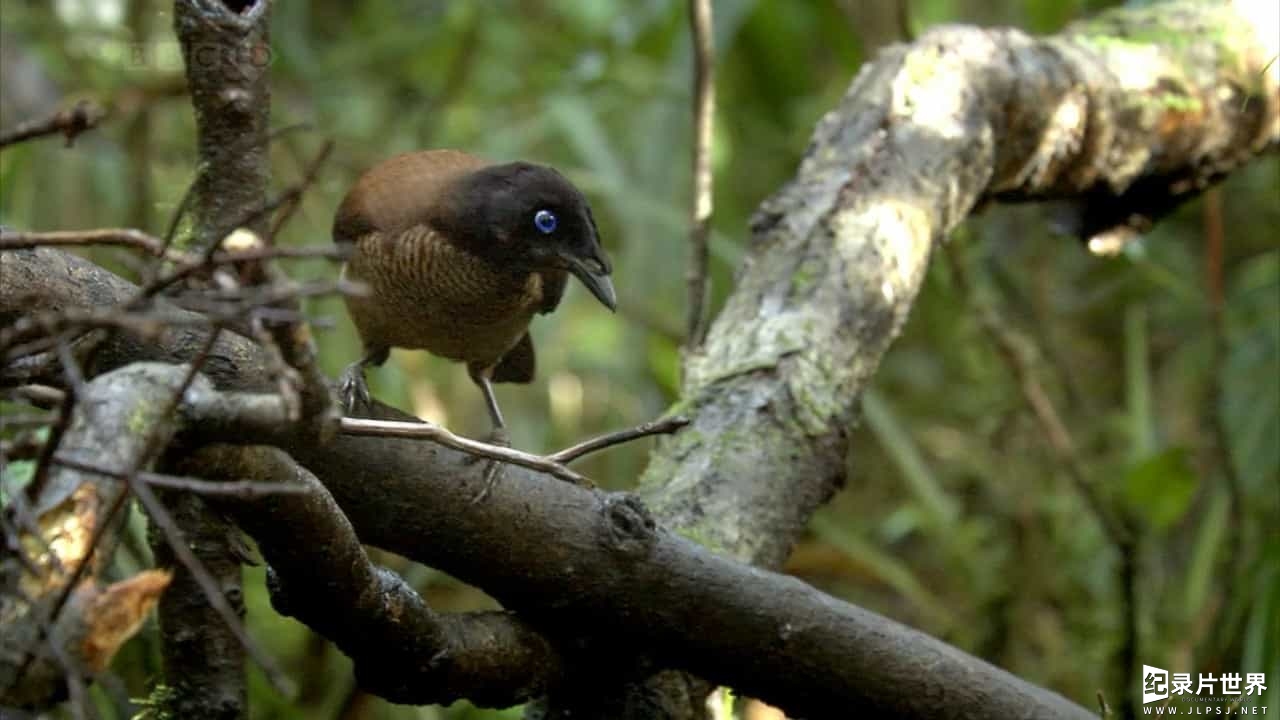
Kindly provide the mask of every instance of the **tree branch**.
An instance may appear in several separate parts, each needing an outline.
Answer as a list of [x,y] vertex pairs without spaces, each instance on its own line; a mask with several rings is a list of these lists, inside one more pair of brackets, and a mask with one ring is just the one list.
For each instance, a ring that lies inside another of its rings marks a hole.
[[331,640],[355,662],[356,676],[362,687],[394,702],[419,704],[450,703],[463,697],[483,706],[507,707],[542,695],[558,676],[561,664],[556,651],[543,637],[508,612],[481,612],[445,615],[435,614],[422,598],[396,574],[371,563],[346,516],[315,477],[276,448],[209,445],[179,464],[193,474],[228,481],[248,476],[303,490],[306,494],[218,503],[255,539],[272,572],[269,583],[274,607],[283,614],[297,618]]
[[65,139],[65,145],[69,148],[80,134],[97,126],[107,114],[103,108],[92,102],[82,100],[69,109],[61,110],[44,119],[23,123],[9,131],[0,133],[0,149],[25,141],[54,134],[62,134]]
[[688,0],[688,4],[693,54],[693,92],[692,187],[690,246],[690,263],[687,274],[688,296],[686,342],[689,350],[696,350],[703,342],[706,328],[709,258],[708,246],[713,208],[713,174],[711,155],[714,127],[715,95],[715,75],[714,29],[711,0]]

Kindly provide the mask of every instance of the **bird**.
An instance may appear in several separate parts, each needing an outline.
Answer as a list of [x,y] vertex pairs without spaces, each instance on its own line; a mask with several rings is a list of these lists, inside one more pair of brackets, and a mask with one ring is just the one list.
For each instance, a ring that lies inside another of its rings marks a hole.
[[610,263],[585,194],[550,166],[523,161],[496,163],[459,150],[437,149],[397,155],[374,166],[359,177],[338,206],[332,229],[333,240],[346,252],[342,279],[362,284],[368,291],[343,295],[363,347],[363,357],[347,366],[340,379],[340,392],[348,411],[369,400],[364,370],[385,363],[391,348],[418,349],[465,365],[469,376],[482,392],[492,426],[489,442],[509,447],[506,425],[493,391],[492,383],[530,383],[535,376],[536,356],[528,326],[535,315],[553,313],[563,298],[569,276],[577,278],[596,299],[613,313],[618,307]]

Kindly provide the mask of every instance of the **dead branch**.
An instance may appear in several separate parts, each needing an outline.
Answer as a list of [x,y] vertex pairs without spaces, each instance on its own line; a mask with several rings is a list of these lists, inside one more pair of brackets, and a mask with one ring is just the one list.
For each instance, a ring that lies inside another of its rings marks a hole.
[[709,240],[713,207],[713,170],[711,162],[711,147],[713,139],[715,102],[715,75],[714,25],[711,0],[688,0],[690,27],[693,49],[693,92],[692,187],[690,246],[690,264],[687,272],[688,300],[686,330],[686,342],[690,350],[695,350],[703,343],[707,322],[707,309],[709,282]]
[[54,134],[63,134],[66,147],[70,147],[80,134],[97,126],[106,115],[105,109],[95,103],[82,99],[71,108],[58,111],[44,119],[22,123],[11,130],[0,134],[0,149],[25,141]]
[[689,420],[682,416],[668,416],[633,427],[592,438],[546,456],[547,460],[564,465],[568,464],[586,455],[640,438],[659,434],[664,435],[673,433],[688,424]]

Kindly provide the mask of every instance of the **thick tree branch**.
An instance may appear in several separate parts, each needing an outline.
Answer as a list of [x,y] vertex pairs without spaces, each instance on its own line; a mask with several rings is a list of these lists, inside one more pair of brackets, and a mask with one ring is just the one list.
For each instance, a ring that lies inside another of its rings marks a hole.
[[218,505],[255,539],[272,572],[270,586],[274,608],[298,619],[328,638],[354,660],[357,679],[364,688],[392,701],[418,704],[449,703],[465,697],[480,705],[506,707],[543,695],[561,671],[557,653],[545,639],[514,616],[503,612],[480,612],[450,615],[437,615],[399,575],[371,563],[346,516],[315,477],[275,448],[211,445],[179,463],[183,469],[205,477],[228,480],[249,477],[307,489],[305,494],[254,500],[223,501]]
[[[265,217],[245,221],[265,205],[268,176],[268,127],[270,103],[267,78],[270,2],[227,3],[217,0],[179,0],[174,6],[174,29],[180,43],[195,116],[199,169],[190,193],[196,245],[210,261],[219,249],[263,249],[268,226]],[[177,568],[174,591],[163,599],[160,609],[165,682],[181,691],[152,695],[162,714],[232,720],[247,716],[243,655],[212,616],[213,606],[225,601],[243,616],[240,562],[231,529],[224,519],[206,510],[201,497],[173,493],[177,521],[195,544],[190,551],[214,574],[221,595],[197,592],[197,578]],[[331,406],[327,389],[319,380],[308,327],[298,320],[274,321],[253,315],[249,332],[263,336],[270,357],[284,357],[270,367],[291,421],[302,419],[317,429]],[[272,277],[268,262],[248,262],[238,267],[241,285],[263,285]],[[168,551],[183,549],[152,539],[159,563],[175,561]],[[298,315],[296,297],[281,303],[292,317]]]
[[[174,28],[181,44],[197,127],[197,141],[201,165],[192,193],[197,241],[210,259],[241,222],[247,226],[249,242],[258,247],[270,247],[280,223],[289,215],[304,189],[314,180],[330,146],[326,145],[307,172],[307,176],[295,191],[281,200],[286,211],[274,226],[268,223],[266,195],[268,176],[268,124],[270,101],[268,78],[270,2],[266,0],[244,3],[230,3],[219,0],[183,0],[175,4]],[[306,421],[320,437],[334,433],[338,416],[328,387],[318,365],[310,329],[305,322],[263,320],[263,330],[280,353],[286,376],[278,383],[289,402],[289,417]],[[241,267],[241,280],[250,285],[283,280],[268,262],[248,262]],[[289,298],[279,305],[296,316],[300,308],[296,298]]]
[[[776,567],[814,511],[842,478],[848,448],[845,437],[863,388],[910,309],[934,245],[984,200],[1088,199],[1095,231],[1104,231],[1103,207],[1116,222],[1180,200],[1280,142],[1280,93],[1258,33],[1226,6],[1178,3],[1109,14],[1103,20],[1071,28],[1061,36],[1037,39],[1018,31],[947,27],[930,32],[914,44],[889,47],[861,71],[840,105],[819,124],[795,179],[763,204],[752,223],[752,242],[733,293],[711,329],[704,351],[691,361],[680,410],[694,418],[693,424],[659,449],[645,476],[645,496],[665,523],[744,559]],[[1142,40],[1157,35],[1168,40],[1157,45]]]

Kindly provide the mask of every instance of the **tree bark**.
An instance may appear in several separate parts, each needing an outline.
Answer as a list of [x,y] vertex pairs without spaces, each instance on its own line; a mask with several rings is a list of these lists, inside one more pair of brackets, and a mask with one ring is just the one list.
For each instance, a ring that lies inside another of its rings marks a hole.
[[[268,216],[260,211],[265,206],[268,177],[268,126],[270,103],[268,80],[270,1],[260,0],[243,3],[218,0],[177,0],[174,5],[174,29],[180,43],[195,116],[199,170],[191,192],[193,215],[192,238],[197,247],[211,252],[230,232],[243,225],[263,236]],[[228,626],[210,604],[190,571],[172,555],[166,538],[157,536],[153,518],[151,542],[158,564],[174,568],[174,584],[159,606],[166,692],[154,692],[152,698],[162,715],[230,720],[248,717],[244,651]],[[221,592],[238,615],[244,614],[240,560],[235,545],[234,530],[225,519],[208,511],[199,496],[171,494],[173,514],[197,558],[209,571]]]

